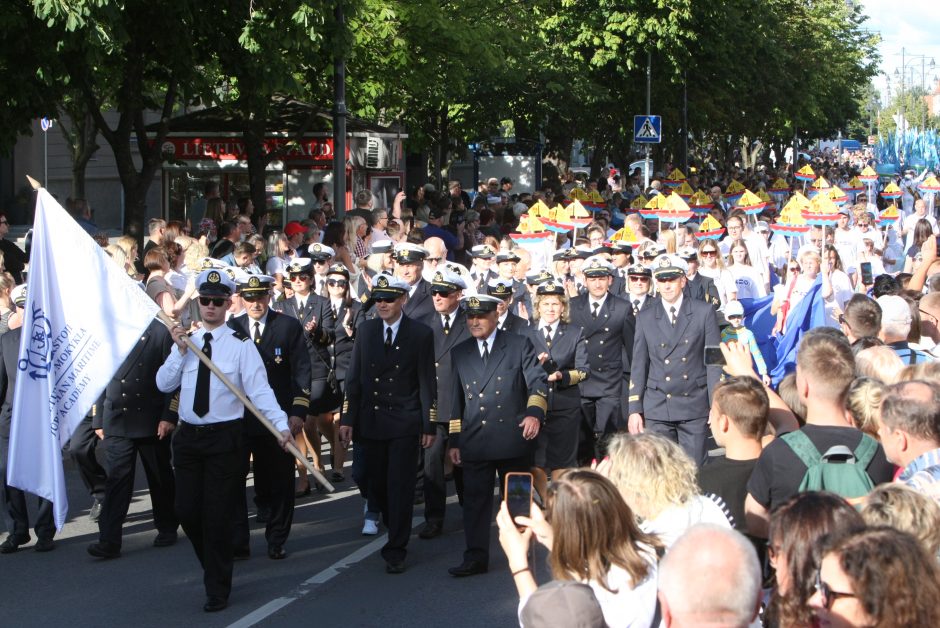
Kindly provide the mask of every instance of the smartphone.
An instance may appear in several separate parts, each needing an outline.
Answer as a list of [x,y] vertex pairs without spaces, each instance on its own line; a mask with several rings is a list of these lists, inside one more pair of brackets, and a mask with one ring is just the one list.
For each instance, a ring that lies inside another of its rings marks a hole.
[[704,361],[706,366],[723,366],[726,364],[724,356],[719,346],[706,346],[704,349]]
[[873,284],[872,270],[872,266],[871,262],[861,262],[860,265],[862,285],[869,286]]
[[505,475],[505,480],[504,501],[506,502],[509,513],[513,520],[519,516],[529,517],[531,512],[533,484],[533,477],[531,473],[525,472],[510,472]]

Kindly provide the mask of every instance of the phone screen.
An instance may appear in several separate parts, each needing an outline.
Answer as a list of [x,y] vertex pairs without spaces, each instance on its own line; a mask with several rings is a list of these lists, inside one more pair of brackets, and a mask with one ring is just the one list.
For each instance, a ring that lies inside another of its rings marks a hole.
[[726,363],[722,352],[719,346],[706,346],[704,350],[705,351],[704,360],[706,366],[724,366]]
[[862,284],[867,286],[872,285],[873,281],[872,272],[872,266],[871,262],[862,262],[860,265]]
[[514,472],[506,474],[504,499],[505,499],[509,513],[513,519],[518,516],[530,517],[532,498],[532,487],[533,477],[531,473],[521,473]]

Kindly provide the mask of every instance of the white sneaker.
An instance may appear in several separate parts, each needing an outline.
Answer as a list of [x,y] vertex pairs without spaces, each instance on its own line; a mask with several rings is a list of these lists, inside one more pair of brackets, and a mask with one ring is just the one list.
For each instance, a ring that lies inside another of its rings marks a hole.
[[379,531],[378,522],[369,519],[365,519],[362,530],[362,535],[366,535],[371,536],[377,535]]

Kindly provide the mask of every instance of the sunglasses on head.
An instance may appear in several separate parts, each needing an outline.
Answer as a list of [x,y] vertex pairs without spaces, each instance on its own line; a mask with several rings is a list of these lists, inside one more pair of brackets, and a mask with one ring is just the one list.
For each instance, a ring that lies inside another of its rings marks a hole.
[[341,279],[336,280],[334,279],[327,279],[327,285],[331,287],[335,287],[339,286],[344,288],[348,286],[348,281]]
[[216,307],[221,307],[225,304],[228,299],[224,297],[208,297],[200,296],[199,301],[202,306],[209,306],[210,304]]
[[383,303],[387,304],[389,303],[393,303],[398,299],[395,297],[375,297],[374,300],[377,303]]

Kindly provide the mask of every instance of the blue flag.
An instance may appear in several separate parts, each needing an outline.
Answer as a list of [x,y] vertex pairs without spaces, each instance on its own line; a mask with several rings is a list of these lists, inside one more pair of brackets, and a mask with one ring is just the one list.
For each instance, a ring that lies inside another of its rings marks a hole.
[[769,373],[773,371],[777,363],[777,338],[772,333],[777,317],[771,313],[771,307],[773,300],[773,296],[768,296],[751,299],[746,298],[739,300],[744,310],[744,326],[754,334],[758,347],[763,357]]
[[787,374],[795,369],[797,349],[804,333],[811,328],[825,326],[825,309],[824,302],[821,292],[821,277],[818,277],[809,291],[790,312],[786,321],[786,331],[778,338],[776,350],[776,365],[770,372],[773,383],[776,387]]

